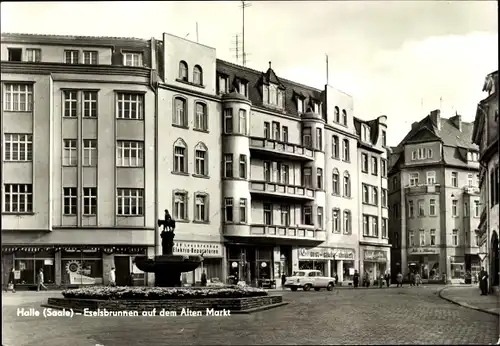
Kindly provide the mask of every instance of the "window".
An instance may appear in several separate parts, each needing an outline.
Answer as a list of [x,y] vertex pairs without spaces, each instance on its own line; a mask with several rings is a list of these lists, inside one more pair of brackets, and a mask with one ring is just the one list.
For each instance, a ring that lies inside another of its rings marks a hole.
[[232,178],[233,176],[233,154],[225,154],[224,157],[224,177],[228,178]]
[[382,146],[386,147],[387,145],[387,140],[386,131],[383,131],[382,129],[381,134],[382,132],[381,138],[382,136]]
[[8,48],[8,61],[12,61],[21,62],[22,60],[22,48]]
[[32,135],[28,134],[13,134],[6,133],[4,136],[4,161],[32,161],[33,147],[33,139]]
[[344,173],[344,185],[343,187],[344,197],[350,198],[351,196],[351,187],[350,176],[348,172],[346,170]]
[[65,90],[64,93],[64,117],[77,117],[77,105],[78,101],[77,96],[77,91]]
[[339,174],[338,170],[335,167],[332,174],[332,193],[335,195],[340,195],[340,189]]
[[410,173],[409,176],[409,183],[410,187],[413,187],[418,186],[419,182],[419,173]]
[[321,168],[317,168],[317,189],[323,189],[323,169]]
[[225,216],[225,221],[228,222],[233,222],[233,198],[225,198],[224,202]]
[[342,120],[343,125],[347,126],[347,113],[345,109],[343,109],[342,112],[342,116],[343,122]]
[[372,187],[372,204],[374,205],[378,205],[378,188],[376,187]]
[[287,165],[281,165],[281,178],[280,182],[284,184],[289,184],[289,166]]
[[125,52],[127,53],[123,53],[123,65],[125,66],[129,66],[138,67],[142,66],[142,54],[137,52]]
[[313,102],[313,110],[315,114],[321,114],[321,112],[320,103],[318,102]]
[[465,217],[469,217],[469,207],[467,202],[464,202],[464,215]]
[[41,62],[41,49],[37,49],[29,48],[27,49],[26,50],[26,61],[29,62]]
[[203,176],[208,176],[208,156],[207,147],[202,143],[198,143],[195,148],[195,174]]
[[371,157],[372,165],[372,175],[378,175],[378,158],[376,157]]
[[247,177],[247,156],[243,154],[240,154],[239,159],[239,178],[244,179],[248,178]]
[[201,67],[199,65],[195,65],[193,69],[193,83],[197,85],[202,85],[203,83],[203,76]]
[[[97,92],[95,91],[83,91],[83,117],[88,118],[96,118],[97,116]],[[76,116],[76,113],[72,116]],[[76,108],[76,103],[75,105],[75,110]]]
[[281,225],[285,226],[289,226],[291,222],[290,221],[290,206],[288,205],[281,205],[280,208]]
[[382,218],[382,238],[388,238],[388,219],[386,218]]
[[239,84],[239,93],[244,96],[247,97],[248,97],[248,82],[244,81],[240,81]]
[[458,200],[452,200],[452,215],[453,217],[457,217],[458,215]]
[[346,210],[345,210],[343,214],[344,216],[343,224],[344,230],[344,234],[351,234],[351,212]]
[[29,84],[4,84],[4,111],[18,111],[23,112],[32,111],[33,95],[33,85]]
[[174,172],[181,173],[187,173],[187,161],[186,154],[187,148],[186,144],[182,139],[179,139],[175,142],[174,147]]
[[318,206],[317,209],[317,213],[318,227],[319,229],[323,229],[323,207]]
[[264,122],[264,138],[269,139],[270,139],[271,135],[270,128],[270,123],[268,122]]
[[382,177],[387,177],[387,161],[385,159],[381,159],[381,171]]
[[272,208],[272,204],[268,203],[264,203],[263,205],[264,217],[264,224],[267,225],[271,225],[273,224],[273,220],[272,216],[273,216]]
[[117,141],[117,167],[142,167],[144,155],[143,156],[144,147],[144,143],[137,141]]
[[396,177],[395,176],[392,180],[393,189],[396,190],[398,189],[398,178]]
[[408,232],[409,238],[409,244],[411,247],[415,246],[414,237],[414,232],[415,231],[411,230]]
[[425,231],[422,229],[420,229],[419,232],[419,240],[420,246],[425,246]]
[[334,122],[339,123],[340,123],[340,112],[338,107],[336,106],[335,105],[334,112]]
[[208,214],[208,195],[200,193],[196,194],[195,195],[195,211],[194,220],[198,222],[207,222],[209,221]]
[[429,202],[429,215],[431,216],[435,216],[436,214],[436,200],[434,199],[430,199]]
[[458,173],[456,172],[451,172],[451,183],[453,187],[458,187]]
[[427,156],[430,160],[433,156],[433,152],[432,149],[428,148],[430,149],[427,149]]
[[316,128],[316,150],[322,151],[323,150],[322,135],[322,129],[318,128]]
[[174,193],[173,218],[176,220],[188,221],[187,200],[187,193],[183,191],[178,191]]
[[313,147],[312,146],[312,140],[311,135],[312,135],[310,127],[304,127],[303,130],[302,138],[303,146],[309,148]]
[[33,212],[33,195],[32,184],[4,184],[4,212],[13,213],[29,213]]
[[284,91],[278,88],[277,85],[271,84],[269,85],[263,85],[263,103],[269,105],[280,108],[284,108]]
[[430,232],[430,244],[431,246],[435,246],[436,244],[436,231],[435,229],[431,229]]
[[68,216],[73,216],[77,215],[77,201],[78,197],[77,192],[77,188],[75,187],[66,187],[64,188],[63,189],[63,215]]
[[480,216],[480,202],[477,200],[475,200],[474,203],[474,217],[476,217],[476,218]]
[[369,189],[367,185],[363,184],[362,186],[363,192],[363,203],[369,203]]
[[417,152],[418,151],[414,150],[412,152],[412,160],[417,160]]
[[96,166],[97,164],[97,140],[89,139],[84,139],[83,142],[83,166]]
[[137,119],[135,120],[143,119],[143,101],[144,95],[140,94],[128,93],[130,94],[124,93],[118,93],[118,111],[117,118],[120,119]]
[[206,131],[208,130],[207,108],[205,104],[198,102],[197,101],[195,108],[196,108],[195,123],[195,129]]
[[227,134],[232,134],[233,132],[233,112],[232,108],[228,108],[224,110],[224,132]]
[[270,182],[271,180],[271,163],[268,161],[264,161],[263,163],[264,173],[264,177],[265,181]]
[[367,215],[363,215],[363,236],[368,236],[369,234],[369,216]]
[[83,51],[83,63],[86,64],[97,65],[98,63],[98,52],[96,51]]
[[452,245],[454,246],[458,246],[458,231],[457,229],[453,229],[452,234]]
[[308,225],[313,225],[312,214],[312,208],[309,206],[303,206],[302,211],[302,218],[303,224]]
[[426,172],[426,177],[427,185],[435,185],[436,183],[436,172],[434,171],[430,171]]
[[78,64],[79,62],[79,51],[77,50],[65,50],[65,62],[68,64]]
[[272,122],[272,139],[276,140],[280,140],[280,123],[276,122]]
[[334,135],[333,137],[332,135],[332,157],[338,159],[339,157],[339,137]]
[[363,153],[361,155],[361,161],[362,166],[361,168],[363,173],[368,173],[368,155],[367,155]]
[[303,185],[308,188],[312,188],[312,173],[311,168],[304,168],[303,171]]
[[[247,135],[247,111],[243,109],[240,109],[239,112],[239,134],[243,135]],[[275,139],[279,140],[279,136]]]
[[77,152],[77,140],[73,139],[64,139],[63,142],[63,166],[76,166],[78,161]]
[[304,111],[304,100],[302,98],[298,97],[297,100],[297,110],[299,113],[303,113]]
[[117,215],[122,216],[143,216],[144,190],[142,189],[117,188]]
[[340,209],[336,208],[334,208],[332,212],[332,231],[335,233],[340,233],[340,213]]
[[247,199],[245,198],[240,198],[240,208],[239,213],[240,219],[240,223],[246,223],[247,221],[247,216],[246,218],[247,210]]
[[414,217],[414,203],[413,201],[409,201],[408,203],[409,207],[409,217]]
[[418,203],[418,216],[421,217],[425,216],[424,204],[424,200],[420,200],[416,203]]
[[362,141],[366,142],[370,142],[370,129],[368,125],[364,124],[362,126]]
[[227,77],[225,76],[219,76],[219,94],[224,94],[228,92],[228,86]]
[[425,148],[418,148],[418,157],[419,161],[421,159],[426,159],[426,152]]
[[179,66],[179,79],[184,81],[188,81],[188,67],[186,62],[182,61],[180,61]]
[[288,127],[286,126],[282,126],[282,141],[286,143],[288,143],[289,139],[288,134]]
[[349,141],[348,139],[344,139],[343,142],[343,161],[345,161],[349,162],[350,160],[350,154]]
[[[97,188],[93,187],[90,188],[86,187],[88,188],[83,188],[83,215],[88,216],[96,215],[97,213]],[[76,204],[75,207],[76,209]]]
[[471,187],[474,185],[474,175],[470,173],[469,173],[467,177],[467,184],[470,188]]
[[174,102],[175,106],[174,116],[173,123],[174,125],[183,126],[187,126],[188,122],[187,121],[187,117],[186,100],[181,98],[177,97]]
[[388,204],[388,194],[387,189],[382,188],[382,192],[381,201],[382,207],[387,208]]

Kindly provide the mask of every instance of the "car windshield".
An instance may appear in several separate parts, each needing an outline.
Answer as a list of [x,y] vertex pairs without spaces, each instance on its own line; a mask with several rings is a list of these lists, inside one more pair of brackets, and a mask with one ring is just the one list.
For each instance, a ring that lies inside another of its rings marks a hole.
[[305,272],[299,271],[295,272],[294,271],[293,276],[305,276]]

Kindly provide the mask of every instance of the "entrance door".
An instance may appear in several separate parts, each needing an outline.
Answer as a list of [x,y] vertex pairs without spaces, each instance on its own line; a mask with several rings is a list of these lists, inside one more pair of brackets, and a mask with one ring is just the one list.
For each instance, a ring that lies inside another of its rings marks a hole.
[[119,286],[126,286],[130,285],[130,260],[129,256],[115,256],[114,258],[116,278],[116,285]]

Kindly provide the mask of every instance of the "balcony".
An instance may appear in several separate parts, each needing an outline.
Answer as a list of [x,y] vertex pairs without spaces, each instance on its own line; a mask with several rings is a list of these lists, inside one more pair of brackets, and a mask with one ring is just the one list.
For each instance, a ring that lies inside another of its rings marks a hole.
[[412,195],[429,194],[436,194],[440,192],[440,186],[439,184],[427,185],[423,184],[419,184],[417,185],[409,185],[405,186],[406,194]]
[[314,155],[313,150],[297,145],[274,140],[264,138],[256,137],[250,137],[250,150],[254,153],[258,153],[262,155],[270,158],[281,159],[286,159],[298,161],[314,161]]
[[315,196],[315,190],[301,186],[288,185],[279,183],[262,181],[251,181],[249,185],[250,185],[250,193],[254,195],[260,195],[265,197],[286,198],[299,200],[310,201],[314,200]]
[[466,187],[465,185],[463,189],[465,194],[473,195],[477,195],[480,194],[480,190],[479,187],[471,186],[467,185]]

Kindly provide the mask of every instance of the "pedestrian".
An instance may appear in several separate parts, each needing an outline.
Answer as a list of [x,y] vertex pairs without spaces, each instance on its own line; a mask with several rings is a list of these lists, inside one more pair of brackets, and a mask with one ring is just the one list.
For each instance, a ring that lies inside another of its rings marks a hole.
[[116,268],[112,267],[109,272],[109,285],[114,287],[115,285],[116,287],[116,276],[115,269]]
[[479,276],[479,286],[481,291],[481,295],[487,295],[488,293],[488,274],[485,270],[484,267],[481,267],[481,270]]
[[12,291],[12,293],[15,293],[15,271],[14,266],[9,273],[8,279],[8,283],[6,291]]
[[368,289],[369,285],[369,276],[367,271],[365,271],[363,275],[363,281],[362,285],[363,287],[367,287]]
[[386,286],[389,287],[390,287],[390,278],[391,280],[390,272],[386,272],[385,276]]
[[359,284],[359,274],[357,270],[356,269],[353,276],[353,280],[354,288],[357,288]]
[[421,277],[419,273],[415,273],[414,279],[415,281],[415,285],[418,286],[419,286],[419,285],[421,282]]
[[336,273],[334,274],[335,282],[335,286],[338,286],[338,279],[339,281],[338,274]]
[[412,272],[410,272],[409,276],[410,286],[414,286],[415,284],[415,274]]
[[378,282],[379,280],[379,288],[382,288],[383,286],[384,280],[384,276],[385,275],[381,274],[379,276]]
[[403,284],[403,277],[402,273],[398,273],[397,276],[397,287],[404,287],[402,286]]
[[281,277],[281,284],[283,290],[285,288],[286,280],[286,276],[284,272]]
[[43,270],[41,267],[37,276],[37,291],[40,291],[41,288],[48,290],[48,289],[44,284],[44,275]]
[[207,277],[205,271],[203,271],[203,273],[201,275],[201,286],[206,286],[207,284]]

